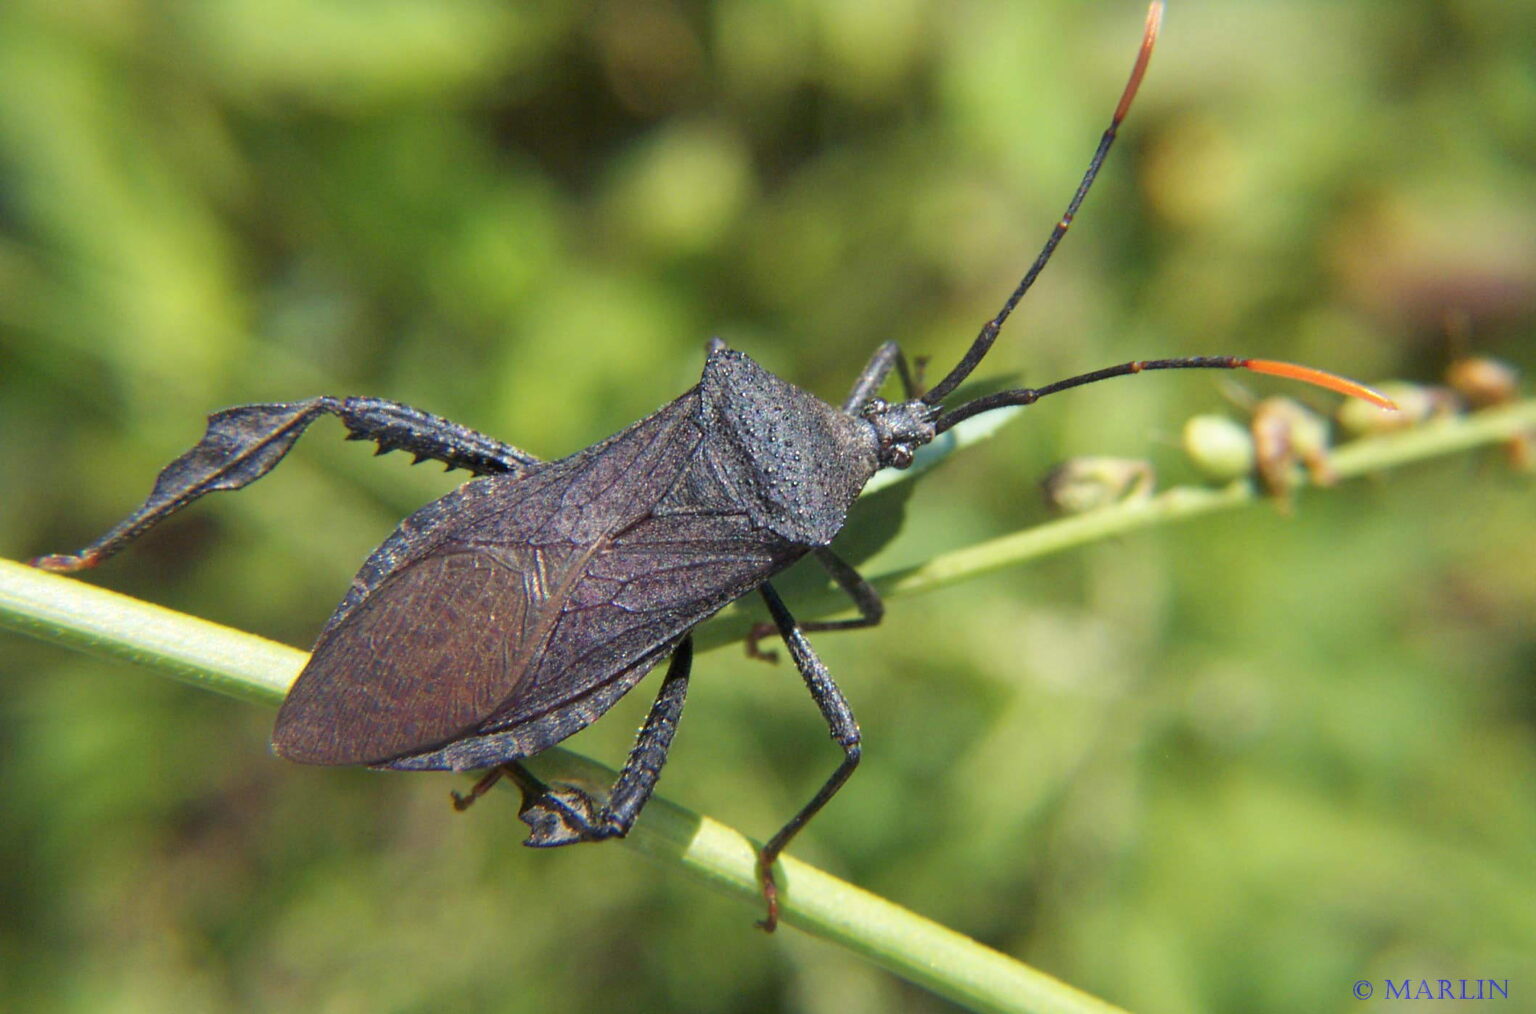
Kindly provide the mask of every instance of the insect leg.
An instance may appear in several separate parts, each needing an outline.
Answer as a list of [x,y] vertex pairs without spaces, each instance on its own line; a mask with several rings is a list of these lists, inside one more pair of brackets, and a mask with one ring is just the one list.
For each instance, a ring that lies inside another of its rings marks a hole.
[[[810,621],[798,625],[802,633],[854,629],[878,625],[883,617],[884,607],[877,591],[858,571],[826,547],[818,547],[811,552],[836,583],[853,601],[860,614],[857,618],[832,621]],[[776,632],[779,628],[774,623],[757,623],[751,628],[746,639],[746,650],[749,657],[772,661],[776,661],[777,653],[760,648],[761,639]]]
[[337,415],[349,430],[348,439],[376,441],[380,453],[398,449],[414,452],[418,461],[429,457],[480,474],[521,472],[538,461],[533,456],[468,428],[399,403],[373,398],[319,397],[300,402],[254,404],[225,409],[210,416],[204,438],[161,472],[150,495],[135,512],[78,553],[38,557],[32,565],[51,571],[68,572],[89,568],[115,553],[155,525],[207,493],[242,488],[273,469],[311,423],[325,414]]
[[834,621],[815,621],[799,625],[802,632],[853,629],[878,625],[882,620],[884,612],[883,602],[875,588],[853,567],[826,547],[820,547],[813,550],[814,557],[826,569],[833,580],[854,602],[860,614],[858,618]]
[[778,915],[778,890],[773,871],[774,863],[793,837],[829,802],[851,775],[859,762],[861,752],[859,728],[846,699],[804,636],[802,630],[770,584],[765,583],[759,589],[772,614],[787,648],[828,725],[832,737],[844,751],[843,760],[817,793],[763,848],[759,855],[758,874],[767,906],[767,917],[758,925],[770,932],[776,927]]
[[463,813],[481,797],[489,792],[504,775],[516,778],[519,772],[526,774],[526,771],[514,763],[501,764],[491,769],[476,782],[468,793],[462,794],[456,791],[450,792],[455,810]]
[[451,468],[462,468],[477,474],[517,474],[540,462],[536,456],[457,423],[400,403],[372,397],[349,397],[344,399],[326,398],[313,399],[311,403],[320,403],[320,410],[337,415],[349,430],[347,439],[375,441],[380,454],[395,450],[410,451],[418,462],[427,459],[437,460]]
[[543,786],[524,771],[518,781],[525,794],[519,817],[533,829],[524,844],[533,847],[552,847],[582,841],[597,841],[626,835],[653,792],[660,775],[684,705],[691,670],[693,647],[691,637],[685,637],[673,652],[668,671],[652,707],[623,768],[613,786],[606,804],[599,803],[585,792],[572,786]]
[[893,368],[897,370],[902,381],[905,398],[914,398],[918,396],[919,383],[898,344],[893,341],[887,341],[878,347],[857,378],[852,389],[842,405],[842,412],[853,415],[875,396]]

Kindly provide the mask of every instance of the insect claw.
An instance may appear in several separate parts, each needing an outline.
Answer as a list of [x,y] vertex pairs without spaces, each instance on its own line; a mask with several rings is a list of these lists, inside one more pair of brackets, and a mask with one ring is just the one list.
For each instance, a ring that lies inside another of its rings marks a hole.
[[476,782],[467,794],[462,794],[456,791],[451,791],[454,809],[459,812],[465,811],[477,800],[488,792],[502,777],[505,769],[500,766],[489,771]]
[[778,651],[760,648],[760,641],[764,638],[776,634],[778,630],[772,623],[760,622],[752,626],[745,638],[744,644],[746,653],[749,658],[760,660],[772,664],[777,664],[779,657]]
[[767,933],[773,933],[777,927],[779,913],[778,894],[778,887],[770,865],[764,863],[760,854],[758,864],[758,877],[767,910],[765,918],[756,923],[757,927]]
[[99,562],[100,557],[91,553],[76,554],[57,554],[35,557],[28,561],[29,565],[35,568],[52,573],[71,573],[92,568]]
[[529,847],[556,847],[584,841],[596,841],[623,835],[620,830],[611,826],[602,819],[603,808],[589,794],[570,786],[552,788],[541,797],[525,802],[518,816],[531,828],[530,836],[522,843]]

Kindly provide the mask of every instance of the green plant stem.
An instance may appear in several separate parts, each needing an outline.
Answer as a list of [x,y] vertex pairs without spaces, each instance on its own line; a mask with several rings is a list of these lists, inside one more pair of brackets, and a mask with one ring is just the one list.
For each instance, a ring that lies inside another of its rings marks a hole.
[[[275,706],[309,657],[306,652],[8,560],[0,560],[0,626],[100,655],[127,660],[205,688]],[[911,981],[975,1010],[1067,1014],[1103,1014],[1117,1009],[979,943],[790,857],[781,859],[782,921],[840,944]],[[655,797],[624,843],[642,854],[738,898],[759,913],[763,904],[755,874],[756,845],[739,832]],[[572,782],[605,790],[617,773],[589,759],[556,748],[539,755],[531,766],[545,780]]]
[[0,559],[0,626],[97,655],[129,661],[202,688],[269,705],[279,704],[309,657],[307,652],[241,631],[8,560]]
[[[1154,496],[1128,500],[1081,515],[1066,517],[935,556],[918,565],[865,576],[885,600],[938,589],[1045,556],[1163,524],[1195,518],[1265,500],[1266,495],[1253,480],[1243,479],[1222,487],[1174,487]],[[1454,417],[1391,434],[1353,441],[1334,450],[1329,461],[1340,482],[1491,444],[1496,444],[1536,431],[1536,400],[1528,400],[1466,416]],[[759,615],[737,603],[725,610],[695,636],[700,651],[741,640]],[[798,616],[829,619],[855,615],[846,596],[830,586],[796,605]],[[1306,475],[1298,468],[1297,484],[1306,484]]]
[[[306,660],[306,653],[251,635],[5,560],[0,560],[0,626],[97,654],[128,660],[205,688],[268,704],[278,703]],[[1026,965],[786,856],[782,865],[783,921],[847,947],[899,975],[973,1009],[991,1011],[1100,1012],[1115,1009]],[[1062,520],[938,556],[918,566],[877,576],[873,582],[888,598],[931,589],[1071,547],[1257,500],[1262,496],[1250,483],[1239,482],[1222,489],[1174,489],[1153,497]],[[755,845],[737,832],[660,799],[653,799],[627,841],[629,847],[759,907],[761,902],[754,876]],[[1513,438],[1536,428],[1536,400],[1347,445],[1335,453],[1332,463],[1341,480]],[[533,765],[544,778],[607,785],[613,771],[558,748],[539,756]],[[741,636],[745,614],[712,624],[703,640],[713,645]]]

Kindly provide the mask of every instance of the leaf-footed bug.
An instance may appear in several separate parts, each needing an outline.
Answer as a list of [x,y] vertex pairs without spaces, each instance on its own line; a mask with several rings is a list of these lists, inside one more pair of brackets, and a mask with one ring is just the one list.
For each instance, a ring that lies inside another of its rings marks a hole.
[[[838,792],[860,760],[860,732],[849,706],[804,633],[874,625],[884,611],[872,586],[828,549],[855,497],[879,469],[910,466],[915,451],[965,418],[1113,377],[1160,369],[1244,369],[1297,379],[1384,404],[1370,389],[1312,368],[1239,357],[1184,357],[1124,363],[1039,387],[1002,391],[946,409],[944,403],[979,364],[1071,225],[1139,88],[1157,33],[1164,4],[1154,0],[1133,71],[1078,188],[1031,268],[951,371],[922,393],[895,342],[878,348],[838,408],[765,371],[745,354],[712,341],[699,384],[632,427],[566,458],[549,462],[442,418],[382,399],[321,397],[299,402],[245,405],[214,413],[200,442],[163,470],[144,505],[77,554],[40,557],[33,564],[59,573],[92,567],[207,492],[241,488],[271,471],[315,419],[335,414],[354,438],[469,470],[477,477],[407,518],[367,560],[324,630],[278,715],[272,744],[279,755],[304,763],[410,770],[490,770],[468,797],[455,797],[461,809],[505,773],[521,787],[530,846],[552,846],[624,836],[653,792],[680,717],[691,672],[693,627],[732,601],[757,589],[844,758],[820,789],[761,849],[757,866],[771,931],[779,917],[774,861],[800,829]],[[603,714],[653,667],[670,656],[666,675],[630,755],[606,799],[539,781],[518,762],[565,739]],[[807,554],[815,557],[859,607],[859,619],[798,624],[768,580]],[[905,387],[905,399],[891,404],[876,395],[893,369]]]

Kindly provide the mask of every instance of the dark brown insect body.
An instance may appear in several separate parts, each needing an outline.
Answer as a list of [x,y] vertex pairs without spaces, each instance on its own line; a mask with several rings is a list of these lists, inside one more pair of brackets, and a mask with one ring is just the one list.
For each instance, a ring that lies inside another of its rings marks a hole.
[[[879,468],[908,466],[918,448],[969,416],[1105,379],[1157,369],[1242,368],[1300,379],[1381,401],[1367,389],[1308,368],[1235,357],[1192,357],[1125,363],[1036,388],[1000,392],[944,410],[943,403],[980,362],[1068,229],[1124,118],[1146,67],[1162,9],[1154,1],[1132,76],[1076,194],[1031,269],[953,369],[921,395],[896,344],[880,346],[839,409],[770,374],[744,355],[713,341],[700,384],[633,427],[564,459],[550,463],[440,417],[382,399],[321,397],[302,402],[240,406],[211,415],[204,439],[163,471],[139,510],[77,554],[38,558],[36,565],[61,572],[89,568],[207,492],[241,488],[273,469],[312,421],[328,414],[341,418],[351,437],[469,470],[481,476],[409,517],[369,559],[317,641],[314,653],[279,712],[273,744],[293,761],[403,769],[491,769],[469,801],[504,772],[523,788],[522,818],[533,828],[527,844],[545,847],[624,835],[653,791],[683,707],[691,668],[691,629],[728,603],[757,589],[844,758],[819,791],[760,851],[758,868],[772,929],[778,913],[772,864],[789,841],[838,791],[860,759],[860,732],[847,703],[803,632],[877,624],[883,611],[874,589],[826,547],[843,526],[850,503]],[[543,785],[518,763],[592,723],[669,653],[669,668],[630,756],[606,800],[572,787]],[[767,581],[806,554],[814,556],[860,609],[858,619],[800,625]],[[876,395],[893,369],[902,379],[906,400],[888,404]]]
[[413,515],[373,554],[314,647],[313,657],[279,713],[273,744],[282,756],[308,763],[472,770],[535,754],[569,736],[602,714],[704,619],[831,539],[841,529],[848,506],[881,464],[875,425],[838,410],[762,369],[746,356],[715,344],[699,385],[644,420],[563,460],[474,480]]

